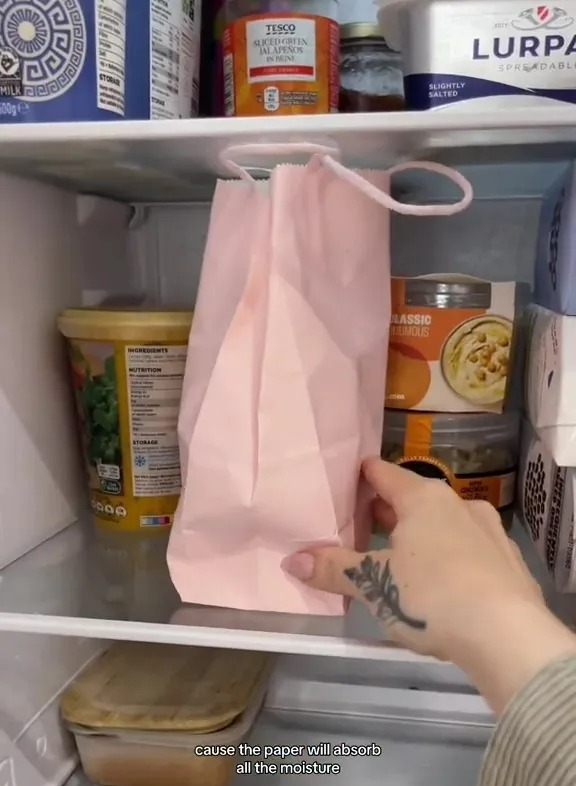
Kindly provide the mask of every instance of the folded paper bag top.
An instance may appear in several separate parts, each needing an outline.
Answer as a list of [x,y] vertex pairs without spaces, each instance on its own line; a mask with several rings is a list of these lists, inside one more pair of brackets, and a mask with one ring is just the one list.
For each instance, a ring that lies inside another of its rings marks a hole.
[[[425,162],[401,165],[385,172],[352,172],[328,155],[315,155],[306,166],[280,165],[272,171],[269,183],[255,183],[241,166],[229,165],[244,181],[219,181],[215,193],[193,328],[190,337],[179,424],[183,488],[169,544],[168,561],[173,582],[184,602],[251,610],[334,615],[345,613],[344,599],[306,587],[283,571],[280,563],[289,554],[313,545],[340,545],[365,550],[370,534],[369,505],[371,493],[359,479],[362,459],[380,452],[390,311],[389,210],[418,215],[450,215],[466,207],[473,197],[469,183],[452,169]],[[425,206],[398,203],[389,195],[391,174],[407,167],[442,172],[463,188],[464,198],[457,204]],[[243,148],[244,152],[323,152],[313,144]]]

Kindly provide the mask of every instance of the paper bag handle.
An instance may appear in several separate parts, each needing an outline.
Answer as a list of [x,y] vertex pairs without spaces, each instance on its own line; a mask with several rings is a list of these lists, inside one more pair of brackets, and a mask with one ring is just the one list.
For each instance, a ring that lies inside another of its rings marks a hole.
[[457,214],[469,206],[473,198],[473,190],[471,184],[462,174],[451,168],[438,163],[423,161],[398,164],[386,170],[390,176],[398,172],[412,169],[430,171],[444,176],[459,186],[463,193],[462,197],[458,202],[432,205],[416,205],[397,201],[389,194],[368,181],[357,172],[347,168],[329,156],[322,156],[322,163],[336,174],[375,201],[400,214],[420,216],[439,215],[447,216]]
[[233,157],[239,154],[260,155],[271,154],[275,155],[304,153],[312,155],[329,156],[336,158],[340,158],[340,150],[336,147],[304,142],[296,142],[292,143],[268,143],[243,144],[227,147],[219,156],[220,162],[233,174],[245,180],[254,182],[254,179],[248,170],[258,170],[270,172],[269,168],[256,165],[246,167],[237,163]]
[[[400,214],[420,216],[439,215],[447,216],[457,214],[469,206],[473,198],[473,190],[471,184],[462,174],[451,168],[435,162],[421,161],[400,163],[386,170],[389,175],[408,170],[423,170],[437,173],[446,177],[457,185],[463,192],[462,198],[454,203],[427,205],[415,205],[397,201],[389,194],[368,181],[359,173],[346,167],[335,159],[341,157],[338,147],[301,142],[279,144],[248,144],[227,147],[220,155],[220,161],[232,173],[245,180],[255,182],[253,178],[245,167],[233,160],[233,156],[240,154],[275,154],[308,153],[338,176],[378,203]],[[265,167],[261,171],[271,171]],[[259,169],[258,165],[250,168]]]

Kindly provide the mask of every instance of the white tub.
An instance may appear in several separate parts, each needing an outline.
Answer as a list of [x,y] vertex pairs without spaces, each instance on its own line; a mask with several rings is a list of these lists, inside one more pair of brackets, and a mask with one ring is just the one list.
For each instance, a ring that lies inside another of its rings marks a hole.
[[407,109],[418,110],[443,108],[485,111],[497,108],[525,108],[576,103],[576,0],[565,0],[561,6],[532,6],[524,0],[376,0],[380,7],[379,19],[384,35],[391,45],[403,51]]

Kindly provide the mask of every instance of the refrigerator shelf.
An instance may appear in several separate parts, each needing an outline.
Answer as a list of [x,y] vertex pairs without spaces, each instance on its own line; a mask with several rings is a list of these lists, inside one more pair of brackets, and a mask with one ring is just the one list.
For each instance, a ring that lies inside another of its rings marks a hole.
[[[78,522],[0,571],[0,631],[23,632],[85,637],[95,639],[144,641],[265,651],[281,653],[395,662],[430,663],[434,659],[411,653],[383,640],[383,633],[362,605],[354,602],[348,614],[342,617],[324,617],[257,612],[182,604],[172,586],[164,558],[167,539],[157,537],[153,551],[148,540],[146,549],[133,554],[127,549],[96,548],[88,526]],[[555,594],[522,528],[517,525],[515,536],[524,551],[554,610],[569,622],[574,622],[571,598]]]
[[96,549],[87,527],[78,522],[0,571],[0,630],[86,637],[99,639],[144,641],[277,652],[379,660],[428,661],[432,659],[411,654],[391,644],[383,647],[381,632],[365,609],[358,603],[345,617],[320,617],[244,611],[182,604],[172,586],[164,558],[166,540],[156,537],[154,550],[130,554],[128,549]]
[[[125,201],[148,202],[189,201],[209,196],[216,177],[227,174],[218,157],[230,145],[262,143],[310,142],[339,148],[343,162],[349,165],[380,168],[403,160],[430,157],[459,165],[466,164],[546,161],[576,156],[576,106],[531,110],[494,110],[489,112],[449,111],[240,118],[212,118],[187,120],[123,121],[104,123],[0,124],[0,170],[61,185],[76,191],[118,198]],[[276,155],[265,159],[241,161],[263,166],[272,165],[286,157]]]

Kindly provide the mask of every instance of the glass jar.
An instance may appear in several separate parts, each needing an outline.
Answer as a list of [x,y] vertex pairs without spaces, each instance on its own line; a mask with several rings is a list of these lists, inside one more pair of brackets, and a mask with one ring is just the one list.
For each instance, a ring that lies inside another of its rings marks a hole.
[[403,85],[402,60],[400,53],[390,49],[380,32],[379,25],[371,23],[354,23],[341,26],[340,94],[339,111],[348,113],[399,111],[405,108]]
[[517,412],[507,412],[502,414],[484,413],[444,414],[421,412],[412,413],[395,410],[385,410],[382,458],[401,465],[425,477],[443,479],[464,499],[489,501],[499,510],[506,529],[511,525],[516,483],[516,475],[519,441],[519,417]]

